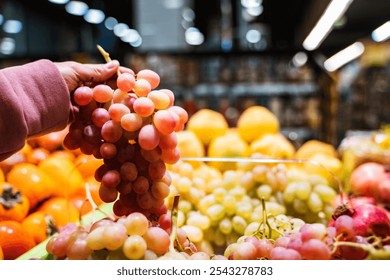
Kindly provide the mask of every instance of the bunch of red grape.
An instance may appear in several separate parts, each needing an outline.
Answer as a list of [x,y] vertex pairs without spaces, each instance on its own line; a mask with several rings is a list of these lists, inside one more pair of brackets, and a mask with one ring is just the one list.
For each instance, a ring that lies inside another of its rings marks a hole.
[[172,91],[167,89],[157,89],[160,82],[160,76],[152,70],[144,69],[135,74],[126,72],[120,73],[117,77],[115,86],[110,86],[109,83],[99,84],[92,87],[84,85],[77,88],[73,94],[73,102],[79,109],[77,116],[70,126],[69,131],[64,140],[64,146],[71,150],[80,149],[82,153],[102,159],[104,163],[95,171],[95,179],[101,183],[99,193],[102,200],[107,203],[114,202],[113,210],[116,215],[121,216],[138,211],[149,217],[154,216],[158,217],[167,210],[163,200],[169,195],[171,180],[165,164],[172,164],[178,161],[180,157],[175,133],[183,129],[188,119],[188,114],[183,108],[174,105],[174,95]]
[[187,234],[183,229],[179,228],[175,231],[175,237],[173,241],[167,230],[157,225],[153,225],[146,216],[138,212],[134,212],[126,216],[113,220],[108,218],[99,220],[87,226],[78,226],[74,223],[70,223],[60,229],[59,234],[52,237],[46,245],[47,252],[55,259],[83,260],[90,259],[99,259],[116,260],[127,259],[134,260],[143,259],[147,260],[160,259],[227,259],[220,255],[211,256],[204,252],[198,251],[197,247],[189,240]]
[[341,259],[356,260],[369,259],[390,259],[390,247],[388,238],[382,238],[374,235],[368,236],[362,236],[357,234],[356,229],[356,225],[351,217],[347,215],[341,215],[335,220],[333,225],[326,226],[320,223],[305,224],[300,227],[299,231],[289,233],[279,237],[275,240],[264,238],[258,238],[254,235],[242,236],[236,242],[229,245],[224,252],[226,258],[236,260],[260,259],[283,260],[320,260]]

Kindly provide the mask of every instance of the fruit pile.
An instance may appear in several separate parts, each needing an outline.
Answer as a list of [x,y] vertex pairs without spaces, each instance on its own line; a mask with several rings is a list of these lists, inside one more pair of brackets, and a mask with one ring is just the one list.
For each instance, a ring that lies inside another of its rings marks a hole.
[[[342,165],[333,146],[314,140],[308,141],[297,149],[281,134],[277,118],[263,106],[253,106],[243,113],[236,128],[229,128],[221,113],[206,109],[201,110],[189,118],[185,110],[174,104],[175,95],[170,89],[159,89],[160,76],[148,68],[135,73],[130,69],[122,69],[115,80],[96,85],[86,84],[76,89],[71,100],[78,109],[78,115],[66,130],[28,141],[24,149],[1,165],[0,182],[0,258],[15,259],[39,243],[46,251],[37,257],[44,259],[107,259],[154,260],[171,259],[240,260],[385,259],[390,259],[390,215],[388,209],[389,177],[383,165],[363,165],[352,174],[349,188],[341,185]],[[103,211],[104,218],[86,222],[79,217],[90,211]],[[22,243],[22,237],[29,240]]]

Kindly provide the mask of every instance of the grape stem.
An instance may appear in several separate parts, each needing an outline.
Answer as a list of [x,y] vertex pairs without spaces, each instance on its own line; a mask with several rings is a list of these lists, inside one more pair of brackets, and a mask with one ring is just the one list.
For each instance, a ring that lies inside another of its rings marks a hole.
[[95,220],[95,216],[94,214],[97,210],[101,212],[112,220],[115,220],[114,216],[109,214],[102,210],[100,208],[94,201],[91,194],[89,183],[88,182],[85,184],[86,196],[86,201],[89,201],[92,207],[92,222],[96,221]]
[[[107,62],[108,62],[112,61],[108,52],[107,52],[99,45],[97,45],[97,47],[99,51],[105,60]],[[118,68],[117,75],[119,76],[121,73]]]
[[174,244],[176,239],[177,228],[178,212],[178,207],[180,195],[175,195],[171,212],[171,223],[170,242],[169,251],[171,252],[175,252]]

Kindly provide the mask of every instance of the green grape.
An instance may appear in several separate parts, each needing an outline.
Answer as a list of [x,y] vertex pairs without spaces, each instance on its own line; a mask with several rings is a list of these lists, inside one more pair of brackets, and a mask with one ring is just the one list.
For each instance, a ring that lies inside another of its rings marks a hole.
[[207,214],[207,209],[216,203],[215,195],[209,194],[200,199],[200,200],[197,206],[199,210],[200,210],[202,214]]
[[298,181],[297,184],[295,192],[296,197],[301,200],[305,200],[308,199],[311,192],[311,185],[306,181]]
[[320,197],[316,192],[312,192],[309,197],[307,201],[307,205],[311,212],[316,213],[320,212],[323,208],[323,203]]
[[263,184],[259,186],[256,191],[256,194],[259,199],[269,200],[271,196],[273,191],[272,187],[266,184]]
[[247,220],[250,219],[253,209],[252,205],[250,203],[244,202],[238,202],[236,206],[236,215],[240,216]]
[[243,217],[235,215],[232,219],[232,225],[234,230],[239,234],[243,235],[247,226],[248,225],[246,221]]
[[228,235],[232,232],[233,228],[233,226],[230,218],[224,217],[220,222],[218,226],[219,229],[223,234]]
[[216,222],[221,220],[225,215],[225,208],[220,204],[215,204],[211,206],[206,210],[206,213],[208,217],[209,217],[211,221]]
[[190,225],[195,226],[203,230],[205,230],[209,228],[211,224],[210,218],[208,216],[200,214],[201,213],[196,212],[187,217],[187,224]]
[[293,207],[296,212],[300,214],[304,214],[308,212],[309,209],[308,208],[306,201],[301,200],[297,198],[293,200]]
[[224,199],[222,203],[222,204],[224,207],[227,215],[234,215],[236,212],[236,205],[237,201],[236,197],[230,194],[227,194]]
[[212,193],[213,194],[215,198],[218,203],[222,203],[227,193],[227,190],[226,189],[221,187],[218,187],[214,189]]
[[315,184],[313,191],[317,193],[320,197],[323,202],[328,203],[332,203],[334,200],[337,194],[335,190],[331,187],[327,185],[323,184],[317,184],[316,186]]

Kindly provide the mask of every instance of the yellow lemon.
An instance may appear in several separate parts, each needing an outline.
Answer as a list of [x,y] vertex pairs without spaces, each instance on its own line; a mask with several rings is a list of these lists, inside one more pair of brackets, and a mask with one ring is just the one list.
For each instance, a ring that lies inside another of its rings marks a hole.
[[201,109],[191,116],[187,124],[187,130],[189,130],[196,134],[200,141],[206,146],[215,138],[219,136],[224,135],[228,129],[228,124],[224,116],[220,113],[216,111],[209,109]]
[[[210,144],[207,152],[209,157],[213,158],[236,158],[245,157],[249,155],[249,145],[239,136],[238,132],[233,130],[229,130],[225,135],[215,138]],[[236,162],[210,162],[210,166],[217,168],[222,171],[234,169],[236,168]]]
[[261,136],[265,134],[278,133],[280,128],[279,120],[277,118],[272,112],[265,107],[261,106],[251,106],[244,111],[240,116],[237,122],[237,126],[239,133],[244,140],[250,143]]
[[295,158],[300,159],[306,159],[318,153],[325,154],[331,156],[336,157],[337,153],[335,148],[331,145],[327,143],[317,140],[312,139],[306,142],[300,147],[297,150],[294,156]]
[[281,159],[287,159],[292,158],[295,152],[295,148],[291,142],[281,133],[275,134],[266,134],[253,141],[250,146],[250,154],[258,154],[262,155],[266,157]]
[[340,178],[341,173],[342,169],[342,163],[337,157],[327,155],[327,154],[318,153],[307,159],[311,161],[305,164],[305,170],[311,175],[315,174],[327,179],[331,185],[336,186]]

